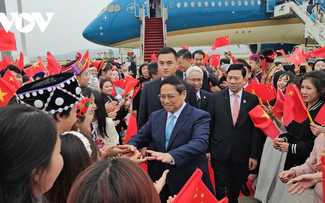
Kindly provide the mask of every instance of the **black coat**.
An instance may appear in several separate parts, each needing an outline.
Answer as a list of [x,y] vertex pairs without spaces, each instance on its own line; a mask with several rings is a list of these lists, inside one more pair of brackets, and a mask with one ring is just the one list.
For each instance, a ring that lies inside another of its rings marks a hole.
[[206,111],[208,111],[208,106],[210,99],[211,93],[210,93],[206,91],[201,89],[200,91],[201,101],[201,108],[199,109]]

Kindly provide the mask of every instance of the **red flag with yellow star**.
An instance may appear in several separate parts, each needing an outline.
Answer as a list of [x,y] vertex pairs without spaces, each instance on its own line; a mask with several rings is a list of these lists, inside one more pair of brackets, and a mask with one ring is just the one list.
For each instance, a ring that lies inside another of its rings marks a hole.
[[230,45],[230,41],[229,34],[228,36],[217,38],[216,37],[215,42],[211,48],[213,51],[218,47],[222,47],[228,45]]
[[3,77],[4,80],[14,87],[15,90],[19,89],[22,86],[17,80],[11,72],[10,70],[7,70]]
[[204,55],[204,59],[203,64],[205,65],[208,61],[210,57],[209,55],[204,52],[202,52],[206,55]]
[[117,80],[112,82],[113,86],[116,86],[122,89],[124,89],[127,81],[126,79],[119,79],[121,80]]
[[16,51],[17,49],[15,35],[14,33],[9,31],[7,32],[2,28],[0,28],[0,51]]
[[140,85],[136,87],[135,86],[132,97],[131,98],[131,99],[135,99],[134,98],[137,94],[139,91],[141,87],[141,85]]
[[286,89],[286,94],[284,102],[283,115],[283,122],[286,126],[289,125],[292,120],[297,121],[295,122],[301,123],[306,120],[308,116],[307,112],[307,108],[303,100],[300,92],[296,85],[291,85],[293,86],[288,86]]
[[318,123],[324,126],[325,126],[325,105],[323,105],[321,109],[319,111],[317,115],[314,120]]
[[29,77],[33,77],[36,74],[40,72],[46,72],[46,73],[48,72],[43,63],[43,62],[40,57],[38,57],[38,61],[31,66],[31,67],[24,69],[24,71]]
[[256,78],[255,78],[248,84],[250,85],[247,85],[244,89],[244,90],[253,94],[257,96],[257,94],[255,90],[255,84],[260,84],[259,80]]
[[20,52],[20,56],[19,60],[16,60],[15,64],[20,70],[24,70],[24,57],[22,52]]
[[133,77],[127,77],[125,78],[127,82],[126,81],[125,90],[125,94],[129,93],[139,82],[140,80],[132,78]]
[[47,61],[48,63],[46,68],[49,72],[49,75],[53,75],[58,74],[61,72],[62,66],[60,64],[54,57],[51,53],[51,52],[48,51],[47,54]]
[[[177,195],[175,199],[174,198],[173,203],[199,203],[203,202],[210,203],[218,203],[218,201],[215,197],[209,190],[202,181],[202,178],[201,180],[203,174],[201,170],[200,169],[196,169],[196,170],[189,179]],[[228,202],[228,200],[226,196],[223,200],[220,200],[220,202],[223,201],[226,203]]]
[[262,99],[262,101],[270,101],[276,98],[276,94],[274,85],[272,83],[268,83],[266,84],[256,84],[254,85],[255,89],[256,92],[258,97]]
[[0,78],[0,107],[6,106],[10,100],[15,94],[16,90],[7,82],[2,78]]
[[258,105],[250,111],[249,114],[256,128],[258,128],[262,130],[265,135],[269,137],[273,140],[277,137],[280,133],[279,129],[277,128],[272,120],[269,116],[262,108],[260,105]]
[[324,46],[320,49],[316,49],[312,50],[312,54],[310,54],[314,57],[325,57],[325,46]]
[[210,64],[213,68],[214,67],[218,68],[220,64],[220,55],[211,55],[210,60]]
[[305,62],[305,58],[302,54],[299,48],[296,48],[292,55],[288,58],[287,57],[287,62],[291,62],[292,63],[296,66],[300,65],[301,63]]
[[284,96],[280,88],[279,87],[277,91],[276,102],[273,107],[272,112],[278,119],[281,119],[283,116],[284,99]]
[[151,62],[158,61],[155,53],[154,52],[151,56]]
[[83,63],[84,66],[84,69],[88,69],[89,67],[89,51],[88,49],[84,55],[83,54],[82,61],[84,61],[84,65]]

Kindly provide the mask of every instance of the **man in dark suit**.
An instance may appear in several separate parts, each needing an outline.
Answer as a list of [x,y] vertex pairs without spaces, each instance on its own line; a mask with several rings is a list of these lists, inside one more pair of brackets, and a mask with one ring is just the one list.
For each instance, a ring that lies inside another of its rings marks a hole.
[[137,74],[137,67],[136,60],[136,56],[133,56],[132,59],[130,67],[129,65],[129,70],[127,71],[132,71],[132,77],[135,78],[136,78]]
[[[257,164],[257,159],[260,143],[261,132],[255,127],[248,113],[258,104],[258,97],[243,90],[246,78],[246,71],[242,64],[233,64],[228,68],[227,78],[228,88],[212,94],[207,111],[211,114],[210,133],[210,143],[209,150],[211,153],[211,164],[214,171],[215,178],[216,196],[220,201],[227,193],[230,203],[237,203],[240,190],[248,169],[253,171]],[[208,160],[210,155],[207,154]]]
[[167,198],[178,193],[196,169],[197,168],[201,169],[203,173],[202,180],[211,192],[214,193],[209,175],[208,164],[205,154],[208,147],[209,133],[209,125],[210,117],[208,113],[193,107],[185,102],[186,94],[186,83],[177,76],[172,75],[164,79],[160,84],[160,91],[159,98],[161,103],[164,108],[152,113],[147,123],[139,130],[137,134],[132,137],[127,145],[132,145],[138,148],[146,147],[152,142],[156,150],[147,150],[151,155],[147,160],[156,160],[155,174],[160,177],[167,168],[169,171],[164,188],[160,193],[161,201],[166,202]]
[[191,66],[191,52],[186,49],[183,49],[177,52],[177,64],[179,68],[179,70],[177,70],[175,74],[179,77],[185,81],[186,81],[186,72]]
[[198,104],[198,108],[202,110],[207,111],[208,107],[208,104],[210,100],[211,93],[201,89],[203,81],[203,72],[199,67],[195,66],[193,66],[186,71],[187,78],[186,79],[187,82],[195,86],[195,88]]
[[203,79],[202,89],[207,91],[211,93],[211,89],[209,84],[211,81],[212,85],[212,86],[216,86],[218,83],[218,79],[213,72],[213,71],[210,67],[210,71],[205,67],[203,63],[204,61],[205,55],[203,51],[201,50],[196,50],[192,55],[193,61],[193,65],[197,66],[201,68],[204,74]]
[[[169,47],[163,47],[158,53],[158,69],[161,77],[154,80],[146,83],[143,87],[141,96],[140,101],[140,109],[138,117],[138,129],[141,129],[148,120],[152,112],[162,109],[163,107],[158,97],[160,93],[160,87],[159,85],[161,81],[167,77],[175,74],[177,66],[176,57],[176,53],[174,49]],[[197,101],[195,93],[195,89],[193,85],[187,84],[187,92],[186,99],[191,106],[197,107]],[[155,177],[154,168],[154,162],[148,162],[148,173],[154,182],[161,177]],[[146,154],[146,148],[141,150],[141,154],[145,156]],[[153,146],[150,146],[149,149],[154,149]]]

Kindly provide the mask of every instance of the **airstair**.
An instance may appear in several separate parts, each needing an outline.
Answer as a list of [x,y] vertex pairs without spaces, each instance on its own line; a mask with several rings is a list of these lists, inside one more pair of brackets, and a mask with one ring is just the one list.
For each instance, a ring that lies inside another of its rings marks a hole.
[[[308,5],[308,1],[301,4],[298,3],[294,1],[290,1],[292,2],[285,3],[274,7],[274,17],[276,18],[288,15],[290,15],[291,12],[295,14],[301,21],[304,25],[304,28],[305,32],[304,37],[307,38],[309,37],[313,39],[322,47],[325,45],[325,36],[324,34],[325,28],[324,24],[323,24],[318,21],[314,20],[311,19],[311,15],[310,14],[307,10]],[[323,9],[320,5],[322,12],[324,12],[324,7]]]

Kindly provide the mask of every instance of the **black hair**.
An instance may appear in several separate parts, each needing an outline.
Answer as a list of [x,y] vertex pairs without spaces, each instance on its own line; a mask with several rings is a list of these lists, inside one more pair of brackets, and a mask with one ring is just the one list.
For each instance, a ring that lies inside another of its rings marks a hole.
[[270,58],[266,56],[269,56],[273,54],[274,54],[274,50],[270,48],[266,48],[262,50],[261,50],[259,54],[260,56],[260,58],[261,60],[265,58],[266,60],[266,62],[271,63],[275,62],[274,61],[274,59],[270,59]]
[[284,77],[288,78],[288,82],[296,76],[290,72],[282,71],[276,71],[274,74],[273,80],[273,84],[276,90],[277,90],[278,86],[277,88],[277,83],[280,78]]
[[99,92],[97,91],[93,91],[93,92],[95,98],[95,102],[97,106],[97,108],[95,111],[95,115],[98,121],[98,130],[99,134],[103,135],[104,136],[109,137],[106,132],[106,120],[107,114],[105,108],[105,104],[103,99],[103,95]]
[[244,64],[231,64],[228,69],[227,71],[227,75],[231,70],[241,70],[241,72],[244,79],[246,76],[246,70],[243,65]]
[[[81,90],[81,94],[85,97],[89,98],[89,100],[92,94],[93,94],[93,90],[92,89],[85,86],[80,86]],[[85,116],[81,116],[83,117],[79,117],[79,120],[81,123],[84,122],[85,118]]]
[[110,82],[112,85],[112,82],[110,80],[106,79],[102,79],[100,83],[100,89],[102,89],[104,84],[107,82]]
[[191,52],[186,49],[181,49],[181,50],[177,52],[177,58],[181,57],[181,55],[183,59],[191,59]]
[[205,57],[205,55],[203,51],[201,50],[196,50],[192,55],[193,60],[196,54],[204,55],[203,56],[203,60]]
[[274,64],[277,66],[281,64],[282,66],[282,63],[280,62],[275,62]]
[[139,73],[140,77],[144,75],[142,73],[142,69],[144,66],[148,66],[148,63],[144,63],[140,65],[139,69]]
[[157,74],[158,72],[158,64],[155,60],[154,62],[150,62],[148,66],[148,73],[150,78],[152,78],[153,73],[154,74]]
[[118,73],[119,79],[121,79],[120,72],[116,69],[112,69],[112,72],[115,71]]
[[164,79],[160,84],[160,89],[163,85],[168,84],[175,86],[176,91],[180,94],[185,90],[186,90],[186,84],[180,77],[173,75],[171,76],[169,76]]
[[317,62],[321,61],[325,63],[325,59],[323,58],[316,60],[315,62],[312,70],[314,70],[315,66]]
[[98,73],[98,77],[100,77],[104,72],[104,74],[108,72],[110,70],[112,70],[112,65],[108,62],[107,62],[104,68],[100,68],[99,72]]
[[160,54],[168,54],[172,53],[174,55],[175,59],[176,60],[177,60],[177,56],[176,52],[173,48],[169,47],[164,47],[160,49],[157,56],[158,58]]
[[36,201],[36,197],[34,195],[32,185],[37,183],[35,181],[36,175],[42,176],[42,173],[46,173],[46,169],[49,167],[54,149],[58,138],[56,125],[53,119],[47,114],[35,108],[25,106],[25,105],[14,104],[0,108],[0,177],[0,189],[1,193],[0,198],[0,202],[32,203]]
[[315,87],[317,91],[320,96],[320,99],[323,101],[325,101],[325,94],[324,90],[325,86],[325,72],[323,71],[312,71],[307,73],[301,78],[300,85],[302,84],[303,80],[309,79]]
[[228,59],[223,58],[223,59],[220,60],[220,65],[226,64],[230,64],[230,60]]
[[7,65],[6,69],[10,69],[8,70],[15,72],[19,74],[21,74],[21,70],[16,66],[12,64],[8,64],[10,65]]

